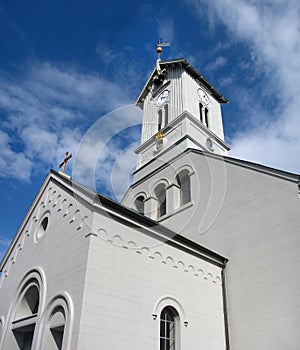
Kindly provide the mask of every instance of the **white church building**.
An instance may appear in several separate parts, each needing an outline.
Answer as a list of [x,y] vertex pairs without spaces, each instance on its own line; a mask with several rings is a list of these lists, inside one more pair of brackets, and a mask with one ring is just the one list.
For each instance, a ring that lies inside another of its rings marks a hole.
[[136,151],[138,159],[132,183],[120,204],[89,189],[58,172],[50,171],[22,223],[1,263],[0,298],[0,350],[34,349],[53,350],[129,349],[134,350],[230,350],[300,350],[300,211],[297,175],[226,156],[229,147],[224,140],[221,105],[228,101],[184,59],[158,61],[136,102],[143,110],[142,141]]

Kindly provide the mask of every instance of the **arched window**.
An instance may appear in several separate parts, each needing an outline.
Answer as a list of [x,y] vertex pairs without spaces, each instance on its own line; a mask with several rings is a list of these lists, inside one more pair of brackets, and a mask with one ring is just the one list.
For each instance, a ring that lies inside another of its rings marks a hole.
[[162,128],[162,110],[161,108],[158,112],[158,130],[159,132]]
[[139,196],[135,199],[135,205],[136,209],[140,214],[144,214],[144,200],[145,200],[144,196],[141,195]]
[[37,317],[39,308],[40,300],[39,294],[40,294],[39,286],[35,280],[29,280],[23,289],[20,295],[19,302],[16,309],[15,316],[12,322],[12,327],[13,333],[19,349],[31,349]]
[[45,344],[45,349],[52,350],[61,350],[62,348],[63,341],[65,328],[66,318],[65,312],[62,306],[57,306],[52,312],[49,318],[48,325],[48,334],[46,335]]
[[159,218],[164,215],[166,214],[166,188],[165,184],[160,183],[155,189],[155,195],[157,199],[157,218]]
[[61,294],[56,296],[49,302],[44,310],[42,318],[40,324],[40,333],[42,336],[39,344],[38,349],[43,350],[54,350],[69,349],[70,345],[72,331],[72,327],[74,318],[73,311],[73,305],[72,300],[69,295],[65,291]]
[[164,109],[164,128],[168,123],[168,104],[165,104]]
[[188,170],[185,169],[180,172],[179,173],[176,177],[177,182],[180,192],[180,199],[179,201],[181,206],[191,201],[191,195],[190,176]]
[[205,123],[206,127],[209,127],[209,120],[208,116],[209,112],[207,108],[204,109],[205,119]]
[[168,104],[165,104],[163,107],[158,110],[158,131],[159,131],[167,125],[169,120],[168,109]]
[[177,310],[170,306],[166,306],[162,311],[160,317],[160,350],[176,350],[178,349],[177,340],[178,336],[177,335],[178,331],[177,327],[178,321],[178,315]]
[[203,107],[202,103],[199,103],[199,108],[200,120],[203,124]]

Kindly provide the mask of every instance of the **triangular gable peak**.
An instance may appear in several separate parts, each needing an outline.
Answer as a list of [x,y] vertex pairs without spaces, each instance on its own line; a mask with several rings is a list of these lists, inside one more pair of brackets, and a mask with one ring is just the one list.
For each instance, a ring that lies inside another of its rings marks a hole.
[[[187,60],[183,58],[167,60],[159,62],[162,69],[166,68],[169,66],[173,66],[180,65],[184,67],[191,75],[197,81],[202,85],[206,87],[219,103],[228,103],[228,100],[223,96],[203,77]],[[154,68],[148,80],[142,90],[136,101],[136,105],[142,107],[144,100],[146,96],[150,90],[153,83],[154,78],[157,73],[157,69]]]
[[[25,217],[0,264],[0,271],[2,271],[2,279],[8,276],[12,265],[17,264],[21,254],[30,255],[33,263],[35,256],[40,249],[42,242],[50,229],[50,236],[53,230],[59,231],[54,227],[59,225],[72,226],[73,232],[79,232],[91,219],[89,212],[81,203],[76,196],[76,191],[71,181],[54,171],[50,171],[31,205]],[[81,193],[79,197],[84,197]]]

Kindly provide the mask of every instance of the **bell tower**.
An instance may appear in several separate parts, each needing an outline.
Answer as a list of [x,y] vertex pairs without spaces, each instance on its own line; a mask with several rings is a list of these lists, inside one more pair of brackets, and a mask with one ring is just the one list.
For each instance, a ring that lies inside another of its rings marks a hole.
[[[151,218],[157,218],[168,211],[162,199],[161,190],[154,188],[149,191],[150,181],[155,182],[156,177],[163,177],[163,170],[172,167],[172,171],[177,172],[173,160],[181,156],[189,149],[193,149],[224,156],[230,148],[225,142],[223,128],[221,105],[228,102],[210,83],[183,58],[162,61],[160,57],[163,47],[167,43],[158,43],[156,51],[158,55],[156,65],[137,99],[136,103],[143,111],[143,118],[141,143],[136,152],[138,158],[136,170],[133,175],[133,183],[122,201],[126,205],[144,213],[151,212]],[[172,192],[177,191],[175,187],[183,189],[187,181],[182,174],[177,174],[176,184]],[[150,204],[151,209],[145,209],[148,198],[152,198],[161,204]],[[185,200],[192,197],[189,191],[185,190]],[[160,188],[167,188],[170,181],[166,180],[166,184],[160,184]],[[153,207],[161,205],[161,209],[153,211]],[[186,169],[186,174],[192,173]],[[178,204],[172,203],[173,208]]]
[[161,151],[181,138],[187,137],[189,140],[187,146],[223,155],[230,149],[224,140],[223,127],[221,109],[221,104],[228,102],[214,87],[183,58],[165,61],[160,61],[160,55],[162,51],[162,46],[158,44],[157,49],[158,57],[156,66],[135,103],[143,110],[143,121],[141,141],[141,146],[135,151],[138,155],[138,168],[154,158]]

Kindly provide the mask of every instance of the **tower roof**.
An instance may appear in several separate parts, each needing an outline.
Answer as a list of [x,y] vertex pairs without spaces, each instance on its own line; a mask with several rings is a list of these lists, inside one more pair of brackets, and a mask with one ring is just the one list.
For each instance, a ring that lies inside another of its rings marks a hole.
[[[222,95],[203,77],[186,59],[182,58],[177,58],[179,59],[166,60],[159,63],[162,69],[173,65],[181,65],[193,76],[196,81],[198,81],[207,88],[216,99],[219,103],[228,103],[229,101]],[[149,88],[152,83],[154,76],[156,72],[156,68],[154,68],[149,78],[137,99],[136,104],[137,105],[139,105],[143,103],[144,99],[147,94],[149,90]]]

